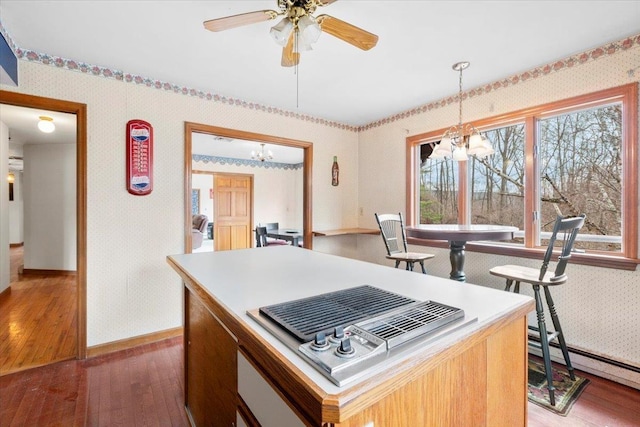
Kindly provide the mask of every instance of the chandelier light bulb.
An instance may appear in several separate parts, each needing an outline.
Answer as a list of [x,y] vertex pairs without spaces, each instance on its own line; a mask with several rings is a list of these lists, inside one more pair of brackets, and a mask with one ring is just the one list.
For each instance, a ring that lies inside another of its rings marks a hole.
[[264,143],[261,143],[261,148],[259,152],[253,151],[251,151],[251,158],[255,160],[258,160],[262,162],[273,159],[273,153],[269,150],[265,153],[264,149],[265,145]]

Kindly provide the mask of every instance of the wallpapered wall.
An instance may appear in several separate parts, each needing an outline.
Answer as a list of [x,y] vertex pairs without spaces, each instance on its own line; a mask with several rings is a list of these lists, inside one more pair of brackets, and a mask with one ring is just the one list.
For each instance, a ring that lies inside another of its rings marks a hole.
[[[640,367],[640,343],[637,326],[640,322],[640,272],[623,271],[570,264],[568,272],[570,277],[569,284],[553,290],[568,344],[579,348]],[[457,122],[458,113],[456,102],[420,114],[370,127],[359,134],[359,202],[366,212],[359,226],[375,227],[373,212],[396,212],[405,210],[405,137],[447,127]],[[632,48],[619,51],[612,55],[487,93],[464,100],[464,122],[475,120],[638,81],[640,76],[638,69],[633,74],[627,71],[640,66],[640,44]],[[465,271],[469,282],[502,289],[504,285],[502,280],[488,274],[488,270],[495,265],[511,263],[528,265],[539,269],[539,261],[474,253],[468,253]],[[428,264],[432,274],[448,277],[450,266],[447,250],[412,246],[411,250],[436,253],[438,257]],[[373,247],[370,236],[361,236],[357,241],[359,257],[364,260],[389,264],[384,258],[382,246]],[[640,385],[640,374],[635,381]],[[452,72],[452,83],[456,80]]]
[[[150,84],[118,80],[108,69],[95,76],[86,70],[70,71],[54,64],[42,65],[43,59],[32,53],[19,63],[20,87],[2,87],[7,90],[85,103],[88,107],[88,240],[87,310],[89,346],[179,326],[181,322],[181,282],[165,263],[165,255],[183,252],[183,122],[188,121],[310,141],[314,144],[313,179],[313,228],[318,230],[345,227],[375,227],[373,212],[396,212],[405,210],[405,140],[407,136],[449,126],[457,120],[457,103],[445,100],[355,129],[265,108],[252,108],[241,102],[210,100],[194,91],[168,91]],[[637,325],[640,321],[640,273],[574,265],[570,269],[571,283],[555,292],[569,343],[574,346],[640,367],[640,342],[637,338]],[[512,79],[467,99],[464,106],[464,120],[468,121],[632,82],[638,82],[640,59],[640,36],[633,36],[614,49],[602,48],[583,61],[581,55],[563,62],[558,68],[547,66],[534,76]],[[143,197],[130,196],[125,190],[124,124],[133,117],[149,121],[155,128],[155,180],[153,194]],[[388,265],[378,236],[343,236],[313,239],[315,249]],[[500,288],[503,284],[486,273],[491,266],[515,261],[536,266],[538,262],[472,253],[465,269],[470,282]],[[447,250],[428,248],[438,256],[429,265],[432,274],[447,276],[449,267]],[[339,188],[330,186],[331,159],[338,155],[341,176]],[[455,76],[452,72],[452,93],[455,89]]]
[[[313,223],[324,228],[352,227],[357,225],[356,211],[358,166],[357,155],[357,132],[338,127],[199,98],[26,61],[19,61],[19,87],[1,87],[6,90],[88,104],[87,212],[87,342],[91,346],[181,326],[182,322],[182,305],[181,283],[177,275],[166,263],[166,255],[183,253],[184,122],[187,121],[313,142]],[[154,191],[148,196],[132,196],[125,190],[125,123],[134,118],[146,120],[154,126]],[[335,154],[341,161],[341,183],[339,187],[331,187],[331,164]]]

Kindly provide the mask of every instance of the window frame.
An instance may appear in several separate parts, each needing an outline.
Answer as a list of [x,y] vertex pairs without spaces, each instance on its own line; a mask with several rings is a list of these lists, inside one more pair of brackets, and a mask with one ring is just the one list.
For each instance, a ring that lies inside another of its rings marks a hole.
[[[533,177],[533,179],[525,179],[524,187],[525,194],[534,196],[525,198],[525,219],[536,210],[539,180],[538,172],[534,160],[534,152],[538,120],[551,116],[617,102],[622,103],[622,153],[623,169],[622,198],[623,202],[622,217],[622,252],[613,254],[602,251],[591,251],[587,253],[577,253],[572,256],[572,262],[595,266],[628,270],[635,270],[640,261],[638,255],[638,82],[598,91],[478,120],[472,123],[480,131],[524,122],[525,130],[525,177]],[[406,223],[411,226],[415,225],[419,217],[418,211],[419,199],[418,175],[420,171],[419,162],[419,145],[439,139],[447,129],[439,129],[406,137]],[[544,249],[535,245],[538,230],[534,221],[524,220],[525,241],[523,246],[494,243],[469,242],[466,246],[466,250],[503,255],[542,259]],[[468,183],[469,168],[465,160],[459,169],[458,214],[458,223],[466,223],[470,217],[470,201]],[[410,244],[441,247],[447,247],[447,243],[413,238],[408,238]]]

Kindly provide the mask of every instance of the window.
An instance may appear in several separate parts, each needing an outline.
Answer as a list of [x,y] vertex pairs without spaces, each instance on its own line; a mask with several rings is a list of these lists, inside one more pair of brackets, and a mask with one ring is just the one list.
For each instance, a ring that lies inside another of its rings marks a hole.
[[[440,130],[407,138],[408,160],[407,223],[466,223],[511,225],[519,228],[515,241],[509,244],[510,253],[520,248],[523,254],[538,256],[550,233],[557,214],[570,215],[586,214],[586,221],[575,246],[585,252],[577,258],[601,260],[590,264],[634,269],[638,243],[637,160],[637,84],[631,84],[479,121],[474,123],[492,142],[496,154],[482,160],[472,157],[466,162],[430,159],[431,150],[445,131]],[[505,252],[495,245],[469,245],[486,252]]]

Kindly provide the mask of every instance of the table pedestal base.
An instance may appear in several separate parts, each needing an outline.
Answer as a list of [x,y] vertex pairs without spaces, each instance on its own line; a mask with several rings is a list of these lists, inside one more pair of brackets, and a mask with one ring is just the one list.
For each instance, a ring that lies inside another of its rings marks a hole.
[[466,276],[464,272],[465,247],[466,241],[450,241],[450,261],[452,269],[450,273],[450,279],[462,282],[466,282]]

